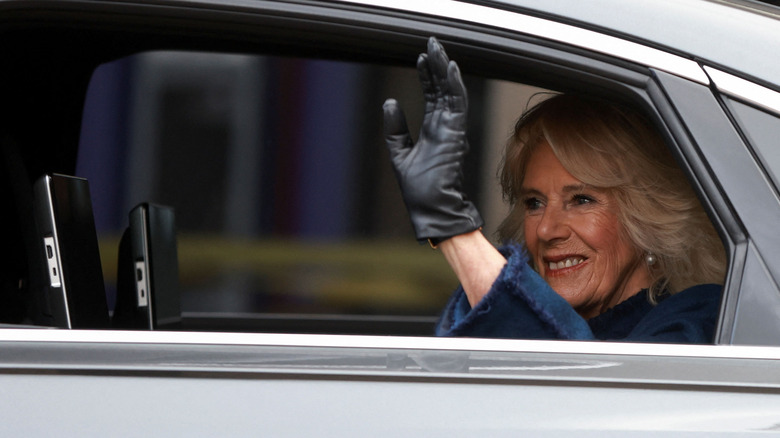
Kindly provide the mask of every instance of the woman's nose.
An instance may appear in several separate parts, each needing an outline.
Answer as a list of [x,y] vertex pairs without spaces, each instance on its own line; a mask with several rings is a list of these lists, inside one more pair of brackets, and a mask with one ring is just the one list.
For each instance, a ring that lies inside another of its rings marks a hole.
[[561,208],[548,205],[545,209],[537,228],[537,235],[539,239],[550,242],[559,239],[566,239],[568,236],[570,231],[566,221],[566,212]]

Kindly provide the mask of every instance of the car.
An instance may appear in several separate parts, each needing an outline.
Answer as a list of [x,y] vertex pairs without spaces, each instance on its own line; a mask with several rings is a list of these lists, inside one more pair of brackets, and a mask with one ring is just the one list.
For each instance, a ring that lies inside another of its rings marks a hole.
[[[534,0],[404,2],[385,0],[0,0],[0,43],[5,60],[0,70],[2,173],[4,248],[0,340],[1,434],[11,436],[203,436],[207,435],[458,436],[564,436],[728,436],[771,433],[780,427],[780,268],[779,199],[780,159],[775,143],[780,134],[780,9],[768,3],[739,0],[545,2]],[[468,186],[486,219],[489,235],[505,213],[495,181],[495,166],[509,128],[529,102],[548,92],[578,91],[630,104],[646,113],[664,137],[722,238],[729,265],[713,345],[449,338],[431,337],[438,314],[457,282],[439,254],[415,243],[381,138],[381,102],[391,96],[402,102],[413,124],[422,107],[413,62],[434,35],[461,66],[470,95]]]

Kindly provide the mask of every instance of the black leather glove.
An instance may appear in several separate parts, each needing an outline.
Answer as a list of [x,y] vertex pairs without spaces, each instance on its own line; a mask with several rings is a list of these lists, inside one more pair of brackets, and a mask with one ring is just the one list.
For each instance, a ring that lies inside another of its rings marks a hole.
[[422,242],[429,240],[434,245],[451,237],[479,229],[484,223],[477,209],[462,190],[462,161],[469,148],[466,136],[467,94],[456,63],[449,60],[443,48],[435,38],[431,37],[428,42],[428,52],[419,56],[417,66],[425,100],[425,111],[421,131],[416,144],[412,141],[403,112],[394,99],[388,99],[384,105],[384,133],[398,182],[418,240]]

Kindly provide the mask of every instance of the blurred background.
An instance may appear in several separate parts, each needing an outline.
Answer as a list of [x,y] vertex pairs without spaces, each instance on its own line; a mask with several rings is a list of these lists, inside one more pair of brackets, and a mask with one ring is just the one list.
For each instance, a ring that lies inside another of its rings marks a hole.
[[[128,224],[128,211],[143,201],[174,207],[176,217],[183,312],[306,314],[437,315],[458,282],[439,253],[416,243],[382,138],[382,102],[392,96],[401,102],[415,137],[422,117],[422,98],[415,69],[326,60],[186,52],[149,52],[102,65],[93,75],[84,109],[77,175],[89,179],[109,304],[114,305],[118,240]],[[479,207],[487,223],[484,232],[490,239],[506,213],[496,176],[500,158],[513,124],[539,89],[512,83],[469,76],[467,59],[461,63],[470,97],[469,136],[472,149],[466,160],[466,191]]]

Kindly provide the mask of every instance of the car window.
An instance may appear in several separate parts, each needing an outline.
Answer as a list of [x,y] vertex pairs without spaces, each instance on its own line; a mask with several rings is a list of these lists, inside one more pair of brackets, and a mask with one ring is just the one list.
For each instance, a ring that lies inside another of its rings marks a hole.
[[743,134],[763,164],[766,171],[776,187],[780,187],[780,151],[777,146],[777,141],[780,136],[780,121],[777,116],[738,101],[733,99],[724,98],[741,128]]
[[[213,329],[319,331],[330,317],[329,332],[372,332],[371,318],[381,318],[376,330],[408,334],[431,334],[433,324],[457,282],[443,258],[415,241],[381,135],[381,103],[392,95],[402,103],[411,124],[418,123],[423,105],[415,69],[320,59],[178,51],[143,53],[101,65],[93,74],[85,105],[76,174],[89,180],[110,307],[115,305],[119,239],[128,222],[128,211],[143,201],[171,207],[175,210],[181,303],[185,319]],[[487,220],[486,235],[491,236],[505,214],[496,175],[499,157],[515,118],[541,89],[510,82],[466,76],[470,96],[471,151],[466,162],[468,190]],[[333,315],[353,320],[354,326],[333,326]],[[306,326],[305,319],[319,320],[320,327]],[[387,324],[386,316],[394,317],[398,324]]]

